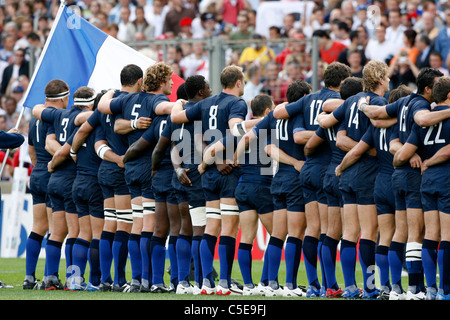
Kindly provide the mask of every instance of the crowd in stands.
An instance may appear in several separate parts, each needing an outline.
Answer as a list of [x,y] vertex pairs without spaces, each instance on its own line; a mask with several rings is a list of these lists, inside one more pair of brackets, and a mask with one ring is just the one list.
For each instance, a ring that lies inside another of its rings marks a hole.
[[[276,104],[286,102],[286,92],[290,83],[298,78],[311,82],[312,70],[311,47],[306,40],[315,35],[319,38],[318,90],[323,86],[321,77],[326,66],[335,60],[348,64],[352,71],[353,76],[362,77],[362,68],[368,60],[384,61],[390,66],[391,88],[404,84],[415,89],[415,80],[420,68],[429,66],[439,69],[447,76],[450,63],[450,0],[314,0],[314,7],[310,15],[286,14],[280,20],[272,19],[268,38],[255,32],[258,9],[265,0],[67,0],[66,4],[80,9],[79,14],[105,32],[125,43],[169,39],[207,39],[211,37],[222,37],[231,41],[249,40],[248,44],[233,47],[226,55],[226,64],[240,65],[244,68],[247,82],[243,98],[248,102],[259,93],[264,92],[272,96]],[[0,130],[8,130],[15,126],[21,107],[21,101],[29,83],[31,61],[37,61],[48,36],[61,0],[0,0]],[[140,46],[139,50],[156,61],[165,60],[183,79],[198,73],[209,78],[209,58],[203,42],[183,43],[171,45],[163,52],[161,46],[152,45]],[[281,2],[296,0],[277,0]],[[300,7],[304,1],[298,1]],[[374,25],[374,13],[377,19]],[[374,6],[380,9],[373,11]]]

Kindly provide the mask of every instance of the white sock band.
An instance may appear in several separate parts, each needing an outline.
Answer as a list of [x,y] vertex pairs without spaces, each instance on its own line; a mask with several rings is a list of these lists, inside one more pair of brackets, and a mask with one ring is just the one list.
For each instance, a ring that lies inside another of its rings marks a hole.
[[138,218],[142,218],[143,216],[143,206],[141,205],[132,204],[132,216]]
[[117,219],[116,210],[113,208],[104,208],[104,219],[110,221],[116,221]]
[[221,214],[224,215],[239,215],[239,210],[238,206],[234,205],[232,205],[222,204],[221,202],[220,206]]
[[143,215],[154,214],[155,212],[155,202],[144,202],[142,203],[143,207]]
[[221,219],[221,210],[216,208],[206,207],[206,218],[219,219]]
[[130,209],[126,209],[122,210],[116,210],[117,216],[117,220],[118,222],[133,223],[133,211]]
[[422,244],[417,242],[410,242],[406,244],[406,248],[405,259],[407,261],[421,261],[422,259]]
[[189,209],[191,218],[192,226],[205,226],[206,224],[206,207],[197,207]]

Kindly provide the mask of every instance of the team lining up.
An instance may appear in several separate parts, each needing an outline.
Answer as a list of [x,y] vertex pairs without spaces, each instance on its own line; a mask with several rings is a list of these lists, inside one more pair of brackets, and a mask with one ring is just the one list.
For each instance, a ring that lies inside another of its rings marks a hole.
[[[85,86],[74,92],[74,106],[66,110],[69,88],[63,81],[53,80],[46,86],[46,104],[33,107],[34,118],[30,124],[30,156],[36,160],[30,183],[36,216],[50,225],[46,251],[46,269],[43,283],[39,284],[34,274],[37,258],[27,250],[27,266],[24,289],[32,288],[130,292],[169,292],[198,294],[333,297],[377,299],[448,299],[448,266],[440,261],[447,251],[448,189],[436,191],[420,184],[433,181],[430,186],[448,185],[448,160],[433,161],[433,156],[446,149],[449,131],[445,129],[448,116],[448,79],[435,69],[423,69],[417,79],[418,91],[414,93],[402,86],[389,93],[388,67],[384,63],[371,61],[364,68],[362,79],[352,77],[348,66],[334,62],[324,72],[325,88],[314,93],[304,80],[295,81],[288,89],[289,101],[275,107],[270,96],[261,93],[251,101],[251,118],[247,120],[247,104],[241,98],[246,78],[240,67],[228,66],[221,73],[222,93],[213,96],[203,76],[190,76],[177,92],[178,100],[171,103],[167,97],[172,91],[171,68],[159,62],[143,72],[133,64],[125,67],[121,74],[122,90],[106,90],[98,94]],[[251,252],[259,218],[270,236],[260,282],[255,284],[252,277]],[[238,229],[242,232],[237,254],[244,285],[231,280]],[[302,253],[304,258],[308,282],[306,290],[299,287],[297,275]],[[335,279],[338,242],[345,285],[343,291]],[[59,279],[59,263],[64,240],[66,260],[66,284]],[[34,249],[37,253],[47,229],[36,233],[34,227],[28,241],[36,242]],[[167,238],[171,273],[170,285],[163,280]],[[363,271],[363,288],[359,289],[355,277],[356,253]],[[278,275],[283,249],[286,266],[285,286],[280,285]],[[405,294],[401,284],[402,265],[405,260],[408,268],[408,288]],[[219,281],[216,285],[213,264],[217,244],[220,264]],[[132,271],[132,281],[126,281],[125,271],[128,255]],[[375,265],[379,270],[381,288],[375,288]],[[435,279],[438,261],[441,274],[439,287]],[[90,266],[89,282],[84,279],[87,262]],[[192,260],[194,268],[193,286],[190,277]],[[438,212],[438,219],[423,219]],[[318,280],[318,262],[322,271],[322,279]],[[47,208],[51,208],[51,218],[47,218]],[[431,110],[432,101],[439,105]]]

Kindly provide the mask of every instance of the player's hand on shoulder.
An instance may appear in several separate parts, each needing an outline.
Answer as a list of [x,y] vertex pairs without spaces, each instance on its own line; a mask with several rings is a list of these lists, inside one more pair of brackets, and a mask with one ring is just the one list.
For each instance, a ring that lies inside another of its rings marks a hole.
[[139,129],[145,129],[149,128],[152,122],[152,119],[147,117],[141,117],[137,119],[136,123],[136,127]]

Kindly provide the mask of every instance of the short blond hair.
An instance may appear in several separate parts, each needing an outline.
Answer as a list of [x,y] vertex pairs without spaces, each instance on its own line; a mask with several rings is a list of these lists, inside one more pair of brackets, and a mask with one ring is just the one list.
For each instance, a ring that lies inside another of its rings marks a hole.
[[172,75],[173,72],[171,67],[163,62],[158,62],[147,68],[145,74],[143,84],[143,90],[147,92],[153,92],[159,89],[161,84],[166,82],[168,77]]
[[378,88],[380,79],[384,79],[389,73],[389,68],[386,63],[379,61],[371,60],[364,66],[363,71],[363,83],[365,91],[374,91]]

